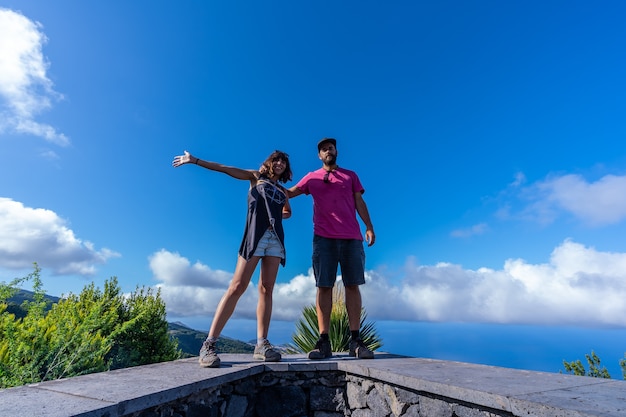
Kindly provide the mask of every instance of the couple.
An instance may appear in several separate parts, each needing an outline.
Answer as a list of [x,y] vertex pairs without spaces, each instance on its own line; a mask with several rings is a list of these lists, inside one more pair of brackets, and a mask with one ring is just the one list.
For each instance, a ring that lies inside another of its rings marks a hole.
[[229,287],[218,305],[209,333],[200,350],[199,362],[202,367],[219,367],[221,363],[215,347],[221,332],[234,311],[236,304],[247,288],[258,262],[262,261],[258,288],[259,296],[257,307],[257,340],[253,358],[270,362],[281,361],[281,355],[267,339],[272,309],[272,293],[280,263],[284,266],[286,258],[282,220],[291,217],[289,199],[306,193],[313,196],[314,230],[312,263],[317,287],[316,306],[320,336],[314,349],[308,355],[309,359],[324,359],[332,356],[329,333],[332,304],[332,293],[339,265],[341,265],[351,336],[349,347],[349,355],[369,360],[375,356],[363,343],[359,336],[362,301],[359,286],[365,283],[364,274],[365,256],[357,212],[366,226],[365,238],[369,247],[375,243],[375,234],[363,196],[364,190],[356,173],[339,167],[337,163],[336,139],[324,137],[318,144],[318,155],[323,167],[307,174],[293,187],[287,189],[280,184],[291,180],[292,174],[288,154],[276,150],[266,159],[258,170],[241,169],[199,159],[188,152],[174,158],[172,165],[176,167],[186,164],[195,164],[208,169],[224,173],[238,179],[250,181],[247,221],[235,271]]

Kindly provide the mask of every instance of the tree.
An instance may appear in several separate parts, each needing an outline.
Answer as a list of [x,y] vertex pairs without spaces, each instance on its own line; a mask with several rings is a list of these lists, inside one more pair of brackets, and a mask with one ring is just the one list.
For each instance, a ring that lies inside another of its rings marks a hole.
[[[333,304],[330,321],[329,337],[331,344],[331,350],[334,352],[344,352],[349,350],[350,331],[347,311],[345,307],[345,293],[343,287],[338,283],[333,290]],[[319,337],[319,329],[317,319],[317,313],[315,305],[303,307],[302,316],[296,323],[296,331],[292,336],[292,344],[288,345],[287,350],[291,353],[297,353],[308,352],[315,348],[315,345]],[[360,322],[360,336],[366,346],[373,351],[379,348],[383,345],[382,340],[377,334],[373,322],[366,322],[367,316],[365,309],[362,308]]]
[[167,361],[179,358],[181,354],[178,349],[177,342],[169,336],[166,316],[165,305],[160,297],[160,289],[155,294],[152,288],[139,288],[126,299],[119,309],[120,326],[113,335],[114,344],[108,356],[111,361],[111,369],[115,369],[151,363]]
[[[21,279],[17,279],[8,284],[0,283],[0,388],[125,367],[176,359],[180,357],[176,341],[168,337],[165,316],[165,306],[158,291],[154,293],[151,289],[139,288],[127,298],[123,295],[115,277],[105,282],[104,292],[96,288],[93,283],[85,287],[79,295],[70,294],[47,310],[39,268],[36,263],[34,272]],[[21,306],[27,312],[22,319],[6,311],[7,300],[16,290],[16,286],[28,280],[33,280],[34,298]]]
[[598,378],[605,378],[610,379],[611,377],[608,371],[605,367],[600,368],[601,364],[600,358],[599,358],[592,349],[591,355],[587,354],[585,356],[587,362],[589,366],[589,371],[586,371],[585,367],[582,362],[578,360],[570,362],[563,361],[566,372],[581,376],[588,376]]

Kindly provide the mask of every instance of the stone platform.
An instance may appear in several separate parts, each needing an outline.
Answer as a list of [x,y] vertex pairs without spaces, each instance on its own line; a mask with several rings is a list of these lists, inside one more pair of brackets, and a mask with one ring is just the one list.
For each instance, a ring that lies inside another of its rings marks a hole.
[[[214,400],[222,387],[240,384],[270,374],[276,380],[289,373],[292,386],[294,376],[322,376],[328,373],[342,376],[346,384],[358,382],[356,390],[349,386],[336,390],[345,400],[344,406],[352,409],[348,414],[379,417],[380,413],[390,416],[410,415],[422,417],[474,416],[601,417],[626,417],[626,381],[511,369],[466,363],[400,356],[377,352],[375,360],[357,360],[342,352],[325,361],[310,361],[303,355],[286,355],[280,363],[255,362],[249,354],[221,354],[222,367],[215,369],[202,369],[194,358],[99,373],[0,390],[0,417],[35,417],[158,416],[165,404],[200,398],[198,393],[211,392]],[[370,392],[376,388],[381,408],[377,410]],[[236,415],[226,413],[227,406],[223,404],[216,416]],[[322,415],[344,415],[345,410],[337,410]],[[209,399],[201,399],[201,404],[208,404]],[[229,392],[236,392],[237,388],[229,388]],[[248,391],[254,385],[248,382]]]

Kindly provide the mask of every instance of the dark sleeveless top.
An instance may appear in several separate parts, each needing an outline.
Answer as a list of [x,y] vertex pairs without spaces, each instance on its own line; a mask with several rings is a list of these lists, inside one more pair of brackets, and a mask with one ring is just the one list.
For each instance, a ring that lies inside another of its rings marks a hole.
[[[261,176],[255,186],[250,188],[248,195],[248,207],[246,224],[243,237],[239,251],[239,253],[244,259],[249,260],[255,251],[261,238],[267,229],[271,227],[270,217],[274,219],[274,230],[284,248],[284,232],[282,222],[282,210],[286,202],[286,192],[283,187],[270,181],[267,177]],[[286,264],[286,253],[284,258],[280,261],[283,266]],[[271,212],[268,214],[267,206]]]

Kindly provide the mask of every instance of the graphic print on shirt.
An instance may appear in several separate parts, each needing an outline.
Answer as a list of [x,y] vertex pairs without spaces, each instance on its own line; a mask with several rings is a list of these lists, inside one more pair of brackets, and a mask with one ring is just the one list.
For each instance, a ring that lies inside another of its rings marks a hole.
[[268,201],[268,203],[273,203],[277,204],[282,207],[286,201],[286,197],[284,193],[275,185],[270,182],[266,181],[259,181],[259,186],[263,188],[259,190],[265,197]]

